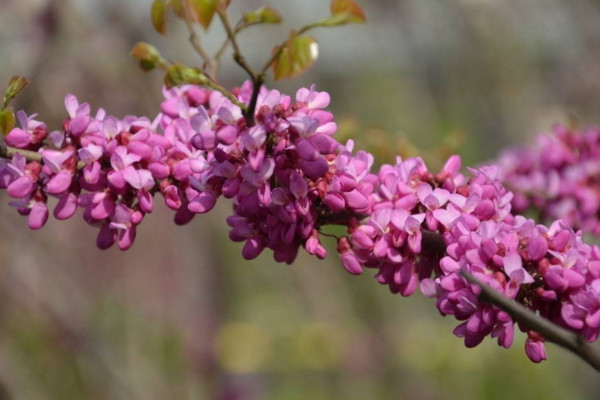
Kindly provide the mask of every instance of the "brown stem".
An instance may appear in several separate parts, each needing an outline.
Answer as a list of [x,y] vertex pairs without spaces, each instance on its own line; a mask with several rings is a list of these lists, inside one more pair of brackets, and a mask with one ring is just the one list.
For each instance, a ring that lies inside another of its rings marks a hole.
[[[227,37],[221,45],[218,50],[215,54],[213,58],[214,61],[217,66],[220,61],[220,57],[221,58],[224,52],[230,43],[230,39],[228,35]],[[244,23],[240,21],[238,23],[233,31],[235,37],[240,31],[241,31],[246,28],[254,25],[258,23]]]
[[11,159],[16,155],[19,154],[23,155],[27,161],[33,161],[42,162],[42,155],[39,153],[33,151],[20,149],[8,146],[4,144],[0,144],[0,158]]
[[[234,61],[248,73],[253,83],[253,90],[249,104],[243,115],[246,121],[247,126],[251,127],[255,125],[254,114],[257,102],[258,95],[265,78],[264,74],[257,74],[247,62],[240,49],[235,37],[238,30],[233,29],[229,16],[226,9],[219,9],[217,12],[226,31],[229,39],[223,44],[222,49],[226,47],[227,43],[231,43],[234,51]],[[220,56],[221,49],[217,55]]]
[[511,315],[514,320],[526,327],[539,333],[546,339],[572,352],[577,355],[595,369],[600,372],[600,353],[581,336],[568,331],[567,330],[532,312],[522,305],[504,296],[479,280],[470,273],[463,269],[460,274],[468,281],[480,287],[481,289],[480,299],[490,304],[494,305]]
[[[20,154],[25,157],[28,162],[35,161],[43,164],[43,159],[40,153],[28,150],[20,149],[8,146],[4,144],[0,144],[0,158],[8,159],[12,159],[15,155]],[[84,162],[80,161],[77,164],[77,169],[79,170],[83,169],[86,165]]]
[[247,108],[244,112],[244,117],[246,121],[247,126],[251,127],[255,125],[254,114],[257,103],[257,99],[262,85],[264,81],[264,75],[260,74],[257,79],[253,81],[253,89],[251,98]]
[[232,27],[227,11],[223,9],[216,10],[227,33],[228,37],[228,41],[232,44],[234,51],[234,59],[238,65],[244,69],[248,74],[253,82],[257,81],[258,77],[252,68],[247,62],[245,58],[242,54],[238,44],[235,38],[236,33]]

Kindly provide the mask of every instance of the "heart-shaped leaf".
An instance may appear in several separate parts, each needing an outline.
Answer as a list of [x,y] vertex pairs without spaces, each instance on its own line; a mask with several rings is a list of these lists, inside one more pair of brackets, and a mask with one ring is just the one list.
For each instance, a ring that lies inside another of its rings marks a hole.
[[276,59],[272,66],[275,81],[285,78],[292,78],[302,73],[311,67],[318,57],[318,46],[314,38],[307,36],[297,36],[293,31],[289,39],[286,43],[283,48],[277,47],[273,50],[281,52]]
[[167,20],[169,4],[166,0],[155,0],[152,5],[151,10],[151,18],[152,24],[155,30],[161,34],[166,36]]

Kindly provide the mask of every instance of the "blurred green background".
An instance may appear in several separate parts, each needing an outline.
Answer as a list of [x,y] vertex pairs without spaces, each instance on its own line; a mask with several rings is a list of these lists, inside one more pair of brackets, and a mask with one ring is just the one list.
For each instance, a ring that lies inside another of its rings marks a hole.
[[[323,262],[302,254],[292,266],[276,265],[268,253],[249,263],[240,257],[241,246],[228,241],[225,219],[230,210],[226,201],[185,227],[175,227],[162,204],[143,222],[135,246],[127,252],[97,250],[94,230],[75,218],[64,223],[51,220],[41,232],[31,232],[2,195],[0,244],[0,399],[300,399],[587,399],[600,397],[599,377],[579,359],[549,344],[549,361],[536,366],[526,359],[520,334],[513,348],[503,351],[490,339],[475,349],[468,349],[451,333],[456,321],[438,316],[432,301],[418,294],[408,299],[392,295],[366,274],[357,278],[344,273],[329,242],[331,258]],[[342,137],[354,137],[360,146],[376,153],[379,162],[391,162],[396,154],[424,156],[435,170],[449,154],[460,153],[468,166],[494,157],[505,145],[522,143],[557,122],[586,125],[600,122],[600,1],[525,0],[397,0],[363,0],[369,23],[313,32],[320,44],[320,59],[309,73],[292,81],[269,85],[290,93],[313,82],[331,94]],[[15,74],[26,75],[32,83],[15,104],[57,128],[65,117],[62,98],[69,92],[116,115],[155,115],[161,102],[160,74],[142,73],[127,55],[135,41],[151,41],[168,57],[199,65],[199,60],[188,45],[183,23],[171,19],[167,40],[151,31],[148,14],[151,0],[0,0],[0,83]],[[285,19],[281,27],[250,28],[240,39],[247,58],[255,65],[263,64],[272,46],[281,41],[288,30],[328,15],[327,0],[283,1],[266,2],[281,11]],[[224,86],[238,85],[246,77],[227,57],[220,74]],[[261,6],[264,1],[233,0],[232,15]],[[205,39],[208,48],[217,49],[224,35],[216,24]]]

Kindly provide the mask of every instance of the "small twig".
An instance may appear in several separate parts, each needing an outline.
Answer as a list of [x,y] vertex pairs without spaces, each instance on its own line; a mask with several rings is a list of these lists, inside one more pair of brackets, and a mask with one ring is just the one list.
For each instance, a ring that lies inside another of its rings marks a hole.
[[[230,39],[228,35],[213,57],[214,62],[218,65],[223,54],[226,49],[230,43]],[[233,31],[235,36],[241,31],[246,28],[258,24],[256,23],[242,23],[242,21],[238,22],[238,23]]]
[[480,295],[481,300],[488,303],[496,306],[509,314],[517,322],[528,328],[537,332],[546,339],[572,352],[577,355],[595,369],[600,372],[600,353],[582,337],[571,332],[547,320],[532,312],[522,305],[504,296],[479,280],[470,273],[463,269],[460,274],[468,281],[480,287],[482,291]]
[[193,25],[192,18],[192,13],[188,1],[184,1],[185,5],[185,10],[186,16],[184,20],[189,33],[189,40],[191,44],[194,49],[200,56],[203,59],[205,70],[207,70],[206,74],[209,79],[213,80],[216,72],[215,64],[213,59],[203,47]]
[[232,27],[227,11],[223,9],[218,9],[217,11],[223,25],[227,33],[228,38],[228,42],[232,44],[234,51],[234,59],[238,65],[244,69],[248,74],[253,82],[256,82],[257,78],[256,74],[252,68],[247,62],[245,58],[242,54],[238,44],[235,38],[236,32]]
[[257,74],[247,62],[243,55],[235,38],[236,32],[240,32],[233,29],[227,11],[224,9],[219,9],[217,12],[226,31],[228,36],[228,42],[225,42],[224,47],[230,42],[234,50],[234,59],[238,65],[248,73],[253,83],[253,89],[250,101],[247,107],[244,111],[244,116],[247,126],[255,126],[254,114],[257,102],[258,95],[265,78],[264,74]]
[[[29,162],[34,161],[41,163],[43,163],[43,159],[40,153],[28,150],[20,149],[8,146],[4,144],[0,144],[0,158],[8,159],[12,159],[15,155],[20,154]],[[79,170],[83,169],[86,165],[86,163],[80,160],[77,164],[77,169]]]
[[214,63],[216,70],[218,70],[218,66],[220,62],[220,60],[224,52],[228,46],[230,42],[228,37],[227,37],[213,57]]
[[20,149],[8,146],[4,144],[0,144],[0,158],[11,159],[17,154],[23,155],[27,161],[33,161],[42,162],[42,155],[39,153],[33,151]]

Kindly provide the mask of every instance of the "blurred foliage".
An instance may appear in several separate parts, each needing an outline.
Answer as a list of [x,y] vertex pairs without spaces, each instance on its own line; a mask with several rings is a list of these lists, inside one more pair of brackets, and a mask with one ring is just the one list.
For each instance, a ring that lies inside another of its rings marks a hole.
[[[267,253],[250,263],[240,257],[240,245],[229,242],[224,220],[230,210],[225,201],[214,213],[177,228],[161,206],[145,223],[132,250],[99,252],[94,245],[94,231],[80,221],[52,222],[41,232],[29,232],[24,221],[7,205],[0,207],[0,394],[0,399],[267,399],[280,400],[311,399],[511,399],[516,398],[579,399],[600,397],[596,374],[572,355],[551,346],[549,361],[535,366],[524,356],[522,338],[509,350],[499,349],[492,340],[469,350],[451,332],[456,323],[449,318],[440,318],[430,301],[417,294],[408,300],[390,294],[367,274],[358,278],[345,274],[335,256],[335,243],[329,243],[330,260],[320,261],[302,254],[292,266],[277,265]],[[497,2],[486,0],[360,1],[370,23],[314,34],[320,44],[320,60],[306,76],[274,86],[289,93],[316,81],[318,89],[330,91],[341,136],[374,153],[379,163],[393,162],[395,156],[423,156],[433,169],[441,167],[447,156],[458,151],[469,166],[494,156],[503,145],[520,142],[555,122],[599,123],[600,63],[600,3],[593,1],[534,0]],[[127,53],[139,40],[153,43],[166,58],[175,58],[190,66],[200,63],[187,44],[187,32],[180,21],[170,19],[168,40],[151,29],[147,1],[0,0],[0,83],[15,75],[27,76],[31,84],[14,103],[59,128],[65,114],[61,100],[68,91],[115,114],[153,115],[159,110],[161,75],[141,73]],[[263,65],[272,47],[286,38],[289,30],[328,12],[326,2],[314,1],[271,3],[284,18],[281,26],[246,30],[240,41],[250,64]],[[223,58],[221,80],[225,86],[240,85],[244,72]],[[217,49],[224,35],[214,20],[208,31],[207,47]],[[265,2],[250,0],[230,4],[233,13],[257,9]]]

